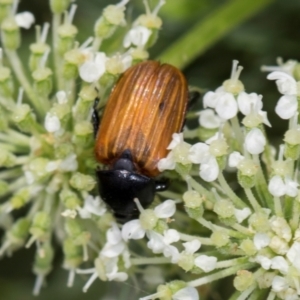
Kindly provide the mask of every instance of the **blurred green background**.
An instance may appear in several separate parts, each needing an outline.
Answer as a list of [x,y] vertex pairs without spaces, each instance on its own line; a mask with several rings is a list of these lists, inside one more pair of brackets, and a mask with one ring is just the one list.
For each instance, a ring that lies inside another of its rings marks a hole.
[[[285,59],[300,59],[300,17],[300,0],[276,0],[257,13],[234,28],[212,45],[186,66],[183,70],[187,77],[190,84],[206,90],[213,90],[222,84],[230,75],[232,60],[237,59],[244,68],[241,78],[248,92],[255,92],[263,95],[264,106],[273,125],[269,132],[273,139],[279,138],[287,127],[287,123],[280,121],[273,111],[279,96],[274,83],[266,80],[266,74],[260,71],[261,65],[275,65],[277,56]],[[74,287],[70,289],[66,287],[67,272],[62,269],[62,254],[58,247],[53,271],[47,279],[47,286],[41,292],[40,296],[34,298],[31,294],[35,278],[31,271],[34,253],[33,249],[19,251],[9,258],[5,258],[0,261],[0,300],[58,299],[71,300],[90,299],[88,300],[138,299],[138,295],[144,296],[153,291],[136,291],[132,281],[121,283],[102,283],[98,280],[92,285],[87,294],[83,294],[81,290],[86,280],[83,276],[77,276]],[[186,33],[198,22],[206,18],[221,6],[230,1],[218,0],[169,0],[158,14],[162,17],[164,24],[156,44],[150,50],[151,58],[156,58],[177,39]],[[94,21],[98,18],[104,5],[117,3],[115,1],[93,0],[76,0],[78,7],[74,22],[80,30],[78,40],[82,43],[87,37],[92,35]],[[37,23],[51,22],[48,0],[22,0],[19,6],[19,11],[29,10],[35,14]],[[129,20],[134,20],[136,16],[144,12],[143,0],[132,0],[128,6],[127,12]],[[27,64],[28,46],[34,39],[34,29],[23,31],[23,47],[18,51]],[[214,300],[227,299],[227,295],[214,292],[208,299]],[[109,48],[113,49],[113,45],[105,45]],[[150,2],[154,6],[156,1]]]

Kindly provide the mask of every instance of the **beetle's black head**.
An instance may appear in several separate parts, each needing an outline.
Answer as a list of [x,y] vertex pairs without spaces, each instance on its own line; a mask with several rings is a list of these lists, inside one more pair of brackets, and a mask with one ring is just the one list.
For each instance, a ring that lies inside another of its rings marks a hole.
[[115,162],[111,170],[98,170],[96,173],[98,180],[100,194],[102,198],[112,210],[115,216],[119,222],[123,223],[127,221],[138,217],[139,212],[133,198],[138,198],[143,207],[147,207],[153,200],[155,192],[155,182],[149,177],[136,173],[133,162],[131,151],[127,148]]
[[150,178],[137,173],[128,171],[123,169],[124,170],[100,170],[96,173],[98,178],[100,194],[102,198],[111,208],[118,221],[122,223],[138,217],[139,212],[133,198],[138,198],[141,204],[144,208],[148,207],[153,201],[155,193],[155,182]]
[[120,223],[124,223],[139,216],[139,212],[133,199],[137,198],[143,207],[146,208],[153,202],[156,191],[160,191],[165,190],[167,186],[167,182],[157,181],[153,180],[153,179],[138,173],[135,170],[130,150],[125,150],[119,158],[114,164],[111,170],[97,170],[96,175],[98,180],[100,195],[104,201],[112,210],[115,216]]

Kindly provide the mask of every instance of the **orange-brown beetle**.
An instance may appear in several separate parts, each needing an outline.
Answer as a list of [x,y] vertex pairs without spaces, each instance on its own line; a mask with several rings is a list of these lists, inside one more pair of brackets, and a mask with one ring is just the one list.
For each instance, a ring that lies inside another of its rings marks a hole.
[[95,154],[97,161],[109,167],[105,170],[97,170],[97,175],[101,197],[112,209],[116,217],[123,222],[137,217],[139,213],[133,199],[138,198],[143,207],[147,207],[153,200],[155,192],[166,188],[166,183],[152,179],[160,173],[157,167],[158,161],[168,155],[167,147],[172,139],[172,134],[181,131],[184,123],[189,95],[187,83],[183,74],[176,68],[170,65],[152,61],[146,61],[129,68],[121,77],[116,84],[111,93],[104,111],[99,129],[98,128],[97,115],[94,111],[94,126],[96,134]]

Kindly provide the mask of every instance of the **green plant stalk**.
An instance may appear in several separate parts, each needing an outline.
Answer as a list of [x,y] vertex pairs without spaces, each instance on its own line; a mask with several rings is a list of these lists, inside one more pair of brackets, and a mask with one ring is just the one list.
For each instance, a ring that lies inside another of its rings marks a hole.
[[270,4],[273,0],[235,0],[231,1],[226,1],[226,3],[217,9],[204,19],[199,21],[196,25],[163,52],[155,59],[169,63],[181,69],[186,66],[213,44],[220,39],[227,33],[236,26],[252,16],[256,13],[263,9],[266,5]]

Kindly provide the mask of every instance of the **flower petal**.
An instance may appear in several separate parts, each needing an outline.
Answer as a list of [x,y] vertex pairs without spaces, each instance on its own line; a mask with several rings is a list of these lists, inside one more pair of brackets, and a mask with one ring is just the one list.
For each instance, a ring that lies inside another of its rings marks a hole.
[[172,300],[199,300],[199,295],[196,289],[197,288],[191,287],[186,287],[184,288],[179,290],[172,296]]
[[201,255],[196,258],[195,259],[195,265],[200,268],[205,272],[209,272],[215,269],[217,261],[217,258],[213,256],[212,256]]
[[167,200],[162,203],[154,208],[154,212],[157,217],[160,218],[168,218],[174,215],[174,214],[176,210],[176,205],[174,201],[172,200]]
[[297,111],[298,107],[298,104],[296,96],[292,95],[283,95],[279,100],[275,108],[275,111],[280,118],[285,119],[289,119],[293,117]]
[[216,180],[219,174],[219,167],[215,157],[211,156],[207,162],[201,164],[200,166],[200,170],[199,174],[202,179],[208,182],[212,182],[212,181]]
[[220,118],[227,120],[231,119],[232,118],[237,115],[238,110],[238,106],[236,101],[233,95],[229,93],[226,93],[219,98],[215,109],[218,114]]
[[245,140],[245,147],[246,149],[249,153],[254,155],[262,153],[266,144],[266,139],[264,135],[261,130],[257,128],[253,128],[249,133],[247,133]]
[[276,197],[280,197],[284,195],[285,195],[286,191],[286,187],[283,180],[282,179],[279,175],[274,175],[270,180],[268,185],[268,189],[271,194]]
[[122,238],[126,241],[128,241],[130,239],[140,239],[144,237],[145,235],[145,231],[141,226],[139,219],[135,220],[132,220],[124,224],[122,228]]

